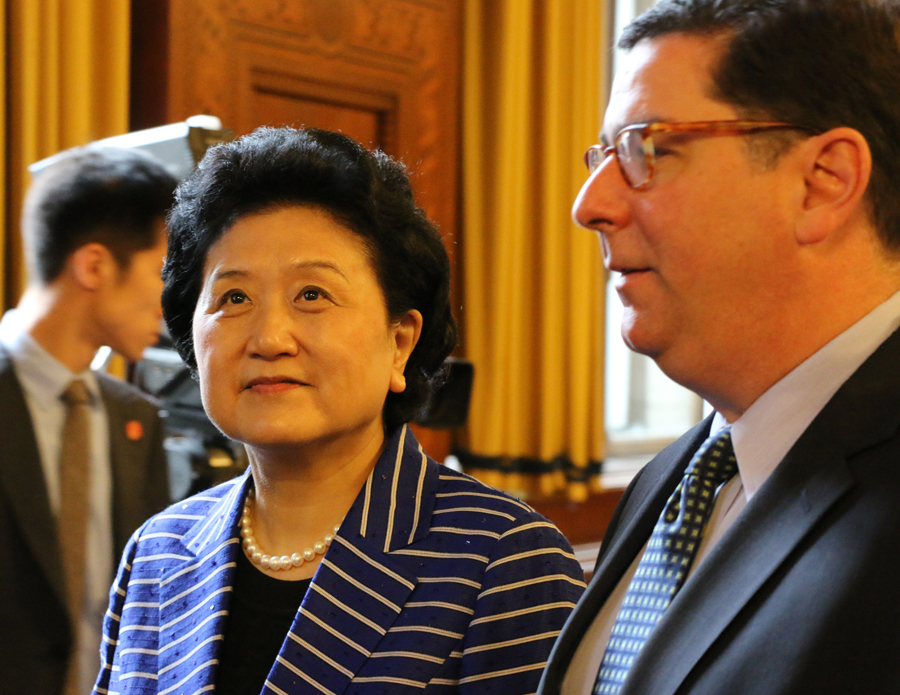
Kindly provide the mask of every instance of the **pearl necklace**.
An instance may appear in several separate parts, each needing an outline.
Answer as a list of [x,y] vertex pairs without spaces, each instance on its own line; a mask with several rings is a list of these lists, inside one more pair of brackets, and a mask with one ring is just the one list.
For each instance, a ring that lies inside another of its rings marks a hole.
[[[276,570],[286,570],[301,566],[304,561],[312,563],[319,555],[323,555],[332,542],[334,537],[332,534],[326,535],[324,539],[315,543],[312,547],[306,549],[301,553],[293,553],[292,555],[272,556],[263,553],[254,537],[251,525],[250,512],[254,497],[254,493],[251,488],[245,500],[241,521],[241,534],[246,554],[253,563],[265,569]],[[334,528],[334,534],[338,533],[341,524],[336,524]]]

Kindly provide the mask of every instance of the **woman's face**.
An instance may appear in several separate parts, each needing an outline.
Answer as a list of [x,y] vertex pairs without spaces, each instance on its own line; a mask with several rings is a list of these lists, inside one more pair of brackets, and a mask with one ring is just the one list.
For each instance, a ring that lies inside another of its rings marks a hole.
[[305,446],[313,444],[364,444],[382,433],[382,408],[388,391],[404,391],[403,369],[421,330],[422,316],[414,309],[396,324],[390,326],[381,289],[361,238],[319,208],[296,206],[243,216],[211,247],[204,266],[202,287],[193,318],[193,336],[204,406],[212,421],[227,435],[258,449]]

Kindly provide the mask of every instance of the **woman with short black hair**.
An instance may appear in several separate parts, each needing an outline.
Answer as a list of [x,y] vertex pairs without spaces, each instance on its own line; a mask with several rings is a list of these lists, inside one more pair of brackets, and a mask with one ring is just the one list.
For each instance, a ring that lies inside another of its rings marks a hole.
[[125,551],[105,626],[107,648],[98,686],[102,691],[130,692],[305,693],[533,693],[555,637],[584,588],[580,567],[557,529],[526,505],[427,458],[406,425],[426,404],[434,379],[455,343],[456,329],[449,307],[449,262],[438,232],[415,203],[404,168],[382,153],[368,151],[338,133],[268,128],[210,150],[198,170],[180,186],[172,213],[163,302],[167,324],[179,353],[197,376],[207,415],[226,435],[244,443],[251,464],[246,475],[176,505],[143,525]]

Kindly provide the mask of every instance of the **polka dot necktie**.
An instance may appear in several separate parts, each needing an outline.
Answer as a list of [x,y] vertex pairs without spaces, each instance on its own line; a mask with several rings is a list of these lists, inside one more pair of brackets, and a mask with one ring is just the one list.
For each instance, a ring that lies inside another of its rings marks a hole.
[[730,428],[726,427],[707,439],[693,457],[681,481],[669,499],[651,535],[649,542],[631,582],[613,628],[609,644],[603,658],[594,689],[594,695],[615,695],[619,693],[633,662],[671,602],[686,580],[712,510],[717,489],[737,472],[737,465],[732,444]]

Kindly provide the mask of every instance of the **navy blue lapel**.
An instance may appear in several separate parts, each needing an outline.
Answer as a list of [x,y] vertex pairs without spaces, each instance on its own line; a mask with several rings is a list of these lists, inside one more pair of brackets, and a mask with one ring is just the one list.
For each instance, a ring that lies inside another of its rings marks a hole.
[[336,538],[322,561],[269,678],[269,682],[282,691],[298,695],[305,693],[342,693],[391,627],[417,583],[417,578],[390,557],[429,532],[437,485],[437,470],[426,466],[427,458],[405,425],[393,436],[347,515]]
[[404,425],[390,439],[363,489],[348,513],[341,533],[352,530],[354,534],[382,547],[384,552],[396,551],[422,538],[429,532],[437,488],[438,472],[436,468],[428,469],[426,456],[408,426]]
[[239,521],[250,478],[248,471],[234,486],[181,540],[191,557],[174,564],[163,573],[160,579],[159,603],[160,652],[158,658],[158,692],[197,692],[200,688],[213,683],[224,633],[235,570],[237,554],[240,550]]
[[832,507],[855,485],[849,461],[859,452],[896,436],[900,425],[900,377],[896,355],[900,353],[900,333],[895,333],[843,386],[805,432],[678,595],[638,657],[621,695],[672,695],[718,637]]
[[[612,538],[603,539],[608,547],[602,548],[594,576],[611,580],[609,590],[613,589],[648,539],[666,502],[681,479],[694,453],[709,435],[712,419],[711,415],[662,451],[648,463],[641,478],[630,492],[627,507],[619,521],[619,527]],[[596,584],[603,587],[607,582],[600,580]]]
[[662,450],[645,468],[623,497],[621,515],[617,509],[616,527],[605,537],[593,578],[565,625],[552,651],[538,692],[542,695],[557,694],[570,663],[583,637],[605,602],[646,542],[668,498],[680,480],[693,454],[708,436],[712,418],[707,418],[671,445]]
[[690,671],[741,610],[829,509],[854,484],[845,461],[840,456],[827,455],[814,461],[819,469],[812,480],[797,480],[790,469],[795,462],[789,456],[760,490],[735,523],[686,584],[669,608],[655,631],[639,655],[621,692],[625,695],[651,692],[657,695],[673,694]]

